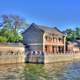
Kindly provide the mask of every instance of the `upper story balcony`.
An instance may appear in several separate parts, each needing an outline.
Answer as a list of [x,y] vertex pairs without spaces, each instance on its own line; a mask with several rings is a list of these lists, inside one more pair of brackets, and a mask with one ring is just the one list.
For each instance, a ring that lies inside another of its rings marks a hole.
[[44,39],[44,43],[48,44],[57,45],[55,44],[61,45],[59,44],[64,44],[64,38],[60,38],[56,36],[57,37],[52,36],[48,36],[46,35]]

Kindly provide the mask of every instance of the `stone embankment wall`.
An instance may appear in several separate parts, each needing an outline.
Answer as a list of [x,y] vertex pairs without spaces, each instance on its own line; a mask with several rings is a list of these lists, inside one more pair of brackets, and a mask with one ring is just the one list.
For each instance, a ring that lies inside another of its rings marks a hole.
[[63,54],[55,54],[53,55],[51,54],[43,56],[46,57],[44,59],[44,63],[49,63],[56,62],[67,61],[71,61],[80,60],[80,53],[64,53],[66,54],[62,53]]
[[28,52],[26,53],[25,62],[32,63],[43,63],[44,61],[44,54],[42,53],[38,53],[40,54],[33,52],[35,53]]
[[25,62],[25,56],[24,51],[24,47],[20,47],[8,46],[0,46],[0,64],[4,64],[15,63],[21,63]]
[[64,53],[66,54],[62,53],[60,53],[56,54],[58,53],[54,54],[36,54],[28,53],[26,56],[26,62],[35,63],[50,63],[57,62],[70,61],[80,60],[80,53]]

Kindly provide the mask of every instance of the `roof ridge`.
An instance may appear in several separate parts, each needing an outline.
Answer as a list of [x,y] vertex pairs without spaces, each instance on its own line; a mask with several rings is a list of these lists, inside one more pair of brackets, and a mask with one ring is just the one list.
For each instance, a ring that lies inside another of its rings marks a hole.
[[[31,27],[35,27],[35,28],[45,32],[48,32],[53,34],[58,35],[64,36],[64,32],[63,34],[57,27],[50,27],[42,25],[38,25],[34,23],[32,23],[29,28]],[[27,31],[27,30],[26,29],[26,31]]]
[[38,25],[34,23],[32,23],[31,26],[33,26],[41,30],[51,32],[56,34],[60,34],[58,33],[60,32],[62,36],[63,35],[65,34],[62,32],[56,27],[50,27],[42,25]]

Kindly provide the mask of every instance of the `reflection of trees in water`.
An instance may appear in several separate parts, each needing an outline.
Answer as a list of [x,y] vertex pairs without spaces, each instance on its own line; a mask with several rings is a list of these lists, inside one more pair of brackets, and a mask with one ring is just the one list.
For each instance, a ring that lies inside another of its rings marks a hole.
[[[75,64],[71,62],[64,62],[66,63],[61,62],[63,63],[59,63],[47,64],[21,64],[7,65],[0,65],[0,80],[68,80],[69,77],[70,79],[71,80],[75,80],[73,79],[71,78],[73,77],[79,77],[80,76],[80,72],[77,72],[80,71],[80,64],[79,63],[75,63]],[[77,66],[74,66],[75,65]],[[78,70],[77,69],[78,67]]]
[[43,64],[27,64],[24,69],[24,74],[25,80],[40,80],[40,77],[41,73],[45,72],[44,71],[43,68]]
[[0,80],[23,80],[19,78],[21,78],[21,74],[22,74],[24,68],[24,64],[9,64],[11,65],[7,64],[8,65],[0,65]]
[[63,69],[64,65],[63,63],[55,63],[53,64],[27,64],[24,69],[24,75],[25,73],[24,77],[25,75],[25,80],[54,80],[52,79],[57,80],[59,77],[60,76],[59,72],[60,74]]

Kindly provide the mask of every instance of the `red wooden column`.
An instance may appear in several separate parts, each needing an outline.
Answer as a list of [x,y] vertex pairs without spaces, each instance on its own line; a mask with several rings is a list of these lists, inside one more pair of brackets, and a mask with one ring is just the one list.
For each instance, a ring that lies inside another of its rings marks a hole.
[[57,49],[55,45],[54,47],[54,53],[56,54],[57,53]]

